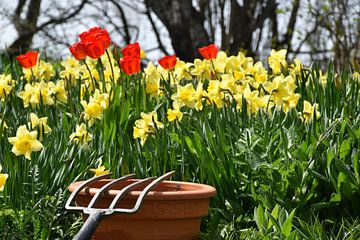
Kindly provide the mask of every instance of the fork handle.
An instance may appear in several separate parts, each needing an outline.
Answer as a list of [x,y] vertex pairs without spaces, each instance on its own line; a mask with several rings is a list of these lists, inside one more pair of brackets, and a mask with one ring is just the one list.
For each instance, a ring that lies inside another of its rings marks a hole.
[[74,238],[74,240],[90,240],[91,238],[102,218],[102,213],[101,211],[97,211],[91,214],[90,214],[86,221],[78,233]]

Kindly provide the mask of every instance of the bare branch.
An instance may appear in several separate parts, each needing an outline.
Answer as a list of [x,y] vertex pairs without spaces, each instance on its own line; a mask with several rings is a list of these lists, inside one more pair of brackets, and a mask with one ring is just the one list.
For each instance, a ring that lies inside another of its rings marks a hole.
[[42,24],[36,28],[37,31],[41,30],[49,25],[55,24],[59,24],[63,23],[77,15],[83,8],[88,1],[89,0],[82,0],[82,1],[75,10],[70,13],[67,15],[62,17],[54,18],[51,19]]

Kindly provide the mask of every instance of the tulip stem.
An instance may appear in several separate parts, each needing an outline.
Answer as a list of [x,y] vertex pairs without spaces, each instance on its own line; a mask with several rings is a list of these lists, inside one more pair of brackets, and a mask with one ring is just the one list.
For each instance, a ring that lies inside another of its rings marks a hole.
[[102,62],[101,57],[99,57],[98,60],[99,65],[101,69],[100,76],[100,78],[102,82],[103,93],[107,92],[106,91],[105,75],[104,74],[104,66]]
[[[213,72],[215,76],[216,80],[217,78],[217,74],[216,69],[212,58],[210,61],[214,72]],[[211,75],[210,77],[212,77]]]
[[107,49],[106,50],[106,54],[108,58],[109,61],[112,74],[112,80],[115,81],[114,74],[114,72],[111,59]]
[[85,59],[83,59],[83,63],[84,63],[89,73],[92,83],[94,90],[96,86],[95,87],[95,82],[90,69],[87,63],[86,63]]

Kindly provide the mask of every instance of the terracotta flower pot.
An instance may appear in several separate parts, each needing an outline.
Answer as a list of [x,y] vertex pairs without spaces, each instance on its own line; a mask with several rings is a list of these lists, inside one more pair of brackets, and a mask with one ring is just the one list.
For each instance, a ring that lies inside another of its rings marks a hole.
[[[153,191],[149,192],[137,213],[129,215],[121,214],[114,214],[103,218],[92,238],[97,240],[104,239],[139,240],[183,240],[198,239],[200,232],[200,228],[201,218],[208,214],[209,199],[216,195],[216,189],[207,185],[185,182],[169,181],[162,181]],[[90,188],[85,188],[76,198],[77,205],[82,206],[86,206],[99,188],[111,180],[105,179],[92,184]],[[102,197],[95,207],[102,208],[108,208],[113,198],[119,191],[123,187],[137,180],[131,179],[119,184]],[[132,208],[141,191],[144,188],[139,188],[127,194],[115,207],[122,208]],[[72,192],[83,182],[75,182],[69,186],[69,190]]]

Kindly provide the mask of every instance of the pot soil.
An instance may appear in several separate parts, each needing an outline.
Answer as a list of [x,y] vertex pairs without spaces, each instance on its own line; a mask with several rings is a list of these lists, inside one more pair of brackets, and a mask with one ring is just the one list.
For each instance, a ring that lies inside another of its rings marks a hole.
[[[185,182],[171,181],[162,181],[154,190],[149,192],[142,204],[139,211],[134,214],[115,214],[104,217],[93,235],[94,240],[110,239],[133,240],[189,240],[198,239],[200,232],[200,228],[201,218],[208,214],[209,199],[216,195],[216,189],[208,185]],[[112,180],[106,179],[94,183],[89,187],[82,190],[76,197],[76,204],[80,206],[87,206],[91,199],[102,186]],[[112,200],[119,190],[137,180],[132,179],[120,183],[111,190],[104,194],[95,206],[97,208],[108,208]],[[130,192],[121,200],[117,204],[116,208],[132,208],[140,194],[141,191],[145,186],[136,189]],[[68,187],[71,192],[75,191],[82,182],[75,182]],[[84,219],[88,218],[85,214]]]

